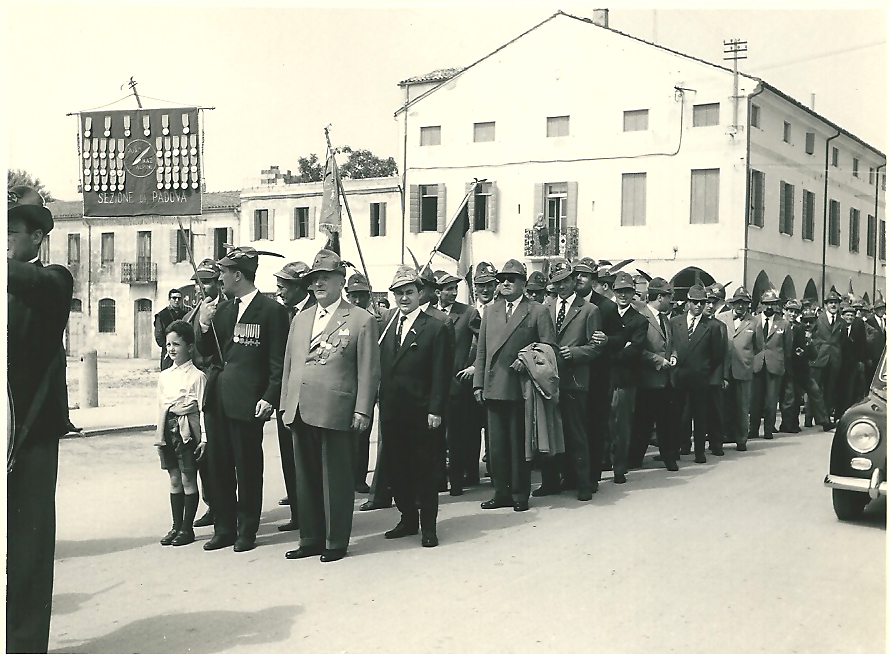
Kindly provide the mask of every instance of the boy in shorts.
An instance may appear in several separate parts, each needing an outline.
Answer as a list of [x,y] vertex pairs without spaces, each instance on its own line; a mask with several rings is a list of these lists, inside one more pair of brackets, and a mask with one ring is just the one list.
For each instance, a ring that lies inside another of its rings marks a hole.
[[162,469],[167,470],[170,480],[170,498],[173,521],[171,531],[159,541],[163,545],[181,546],[195,542],[193,524],[199,501],[197,481],[197,461],[203,454],[205,443],[204,417],[201,409],[204,399],[206,380],[205,374],[194,366],[192,359],[195,338],[192,324],[177,319],[166,328],[166,348],[173,365],[160,373],[158,384],[158,397],[160,416],[158,424],[159,440],[157,447]]

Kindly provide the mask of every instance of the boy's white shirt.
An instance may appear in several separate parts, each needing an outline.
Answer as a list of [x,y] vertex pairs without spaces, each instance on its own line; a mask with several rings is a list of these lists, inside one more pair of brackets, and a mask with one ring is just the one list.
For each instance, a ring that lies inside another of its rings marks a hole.
[[[158,381],[158,399],[160,411],[160,418],[158,422],[158,428],[162,442],[163,428],[163,416],[169,408],[175,405],[184,407],[195,401],[199,409],[199,415],[201,430],[199,442],[204,442],[206,438],[206,428],[204,418],[203,406],[206,383],[206,375],[194,366],[190,359],[180,365],[174,365],[160,373]],[[180,431],[184,442],[188,442],[191,438],[187,420],[182,420],[179,425],[186,428]]]

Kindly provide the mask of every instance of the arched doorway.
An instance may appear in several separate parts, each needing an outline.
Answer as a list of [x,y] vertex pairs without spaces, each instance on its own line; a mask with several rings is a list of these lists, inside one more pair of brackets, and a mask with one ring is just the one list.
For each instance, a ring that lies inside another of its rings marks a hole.
[[819,304],[819,299],[818,288],[814,280],[810,278],[806,286],[803,296],[803,300],[808,300],[814,304]]
[[709,273],[695,266],[690,266],[676,273],[670,281],[673,286],[676,299],[684,301],[687,296],[687,292],[690,287],[696,284],[700,284],[706,286],[713,284],[715,280]]
[[759,306],[759,301],[764,291],[772,288],[772,285],[766,272],[763,269],[756,278],[752,292],[752,307],[754,310]]
[[780,293],[780,297],[784,300],[797,299],[794,281],[789,274],[785,279],[782,285]]
[[134,304],[134,357],[148,359],[156,357],[153,326],[152,301],[149,299],[137,299]]

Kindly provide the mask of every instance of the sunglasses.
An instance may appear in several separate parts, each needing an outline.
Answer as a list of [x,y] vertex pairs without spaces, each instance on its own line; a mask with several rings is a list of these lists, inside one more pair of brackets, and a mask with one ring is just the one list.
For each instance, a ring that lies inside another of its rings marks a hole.
[[702,305],[707,301],[703,300],[688,300],[691,304],[698,305]]

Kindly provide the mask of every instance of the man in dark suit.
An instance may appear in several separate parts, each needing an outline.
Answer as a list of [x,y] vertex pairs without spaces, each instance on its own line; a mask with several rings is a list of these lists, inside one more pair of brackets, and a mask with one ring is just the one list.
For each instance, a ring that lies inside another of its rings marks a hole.
[[[308,292],[308,284],[304,278],[309,266],[304,262],[296,261],[287,264],[274,274],[276,281],[276,296],[288,313],[288,327],[294,316],[303,311],[312,309],[315,305],[314,296]],[[278,531],[290,531],[298,529],[298,513],[296,497],[296,477],[292,435],[289,428],[284,424],[282,411],[279,407],[276,412],[277,433],[286,493],[286,497],[279,501],[279,505],[290,506],[291,519],[286,523],[278,526]]]
[[703,286],[697,284],[688,289],[687,313],[672,318],[670,322],[673,338],[673,356],[675,363],[671,371],[676,393],[676,400],[673,406],[673,427],[679,435],[680,445],[691,442],[688,424],[683,418],[684,408],[688,404],[693,423],[695,463],[707,463],[705,457],[709,395],[709,381],[714,373],[724,363],[721,357],[720,332],[702,314],[707,295]]
[[537,497],[559,493],[563,490],[576,490],[579,501],[589,501],[598,489],[598,483],[590,479],[589,443],[586,435],[587,403],[590,362],[599,355],[600,349],[591,343],[592,336],[600,327],[598,308],[575,294],[576,276],[573,265],[568,260],[560,259],[550,265],[549,280],[557,294],[557,299],[546,304],[555,327],[559,376],[559,407],[565,439],[565,454],[548,458],[542,465],[542,485],[531,494]]
[[[792,377],[794,385],[794,394],[793,398],[795,405],[791,407],[790,415],[797,418],[797,423],[788,423],[798,425],[798,418],[803,396],[807,397],[807,411],[810,411],[812,420],[821,425],[824,431],[830,431],[835,426],[827,417],[822,394],[820,389],[813,379],[810,370],[810,364],[815,358],[817,353],[812,342],[812,335],[817,318],[817,314],[813,308],[809,307],[802,313],[802,323],[792,327],[792,350],[791,359]],[[782,415],[782,432],[785,419]]]
[[7,551],[6,640],[7,652],[47,652],[52,601],[55,538],[55,496],[58,466],[59,438],[66,433],[68,400],[65,383],[65,356],[62,341],[72,301],[73,281],[71,273],[60,265],[43,266],[39,259],[40,246],[53,227],[53,219],[41,196],[30,187],[16,186],[8,189],[8,260],[7,264],[8,320],[7,378],[9,407],[15,414],[13,443],[12,458],[8,456],[7,493]]
[[319,555],[322,562],[338,561],[346,555],[351,533],[354,498],[356,435],[369,428],[380,377],[380,356],[376,318],[369,313],[342,300],[342,290],[345,284],[345,265],[336,253],[322,248],[316,256],[307,278],[317,303],[316,310],[299,313],[291,323],[285,355],[280,406],[284,412],[284,422],[292,429],[297,473],[297,494],[300,522],[300,547],[286,552],[286,559],[299,559]]
[[555,347],[555,336],[552,322],[547,308],[524,297],[524,284],[527,277],[525,265],[511,258],[498,274],[500,297],[485,310],[479,332],[473,384],[475,400],[486,405],[490,433],[490,459],[492,480],[495,492],[493,498],[480,504],[484,510],[512,506],[515,511],[527,511],[529,506],[531,475],[530,463],[525,459],[525,442],[524,405],[519,374],[525,368],[518,358],[518,352],[532,343],[543,343]]
[[543,273],[539,271],[534,271],[530,273],[528,281],[525,288],[525,293],[528,298],[542,304],[546,299],[546,292],[547,280]]
[[[200,327],[196,335],[197,350],[205,356],[219,356],[224,365],[215,383],[214,409],[218,417],[219,436],[209,449],[212,475],[217,491],[214,495],[215,511],[214,536],[204,544],[204,550],[215,550],[233,545],[236,553],[254,549],[262,505],[263,463],[262,438],[264,424],[272,415],[280,397],[282,368],[287,329],[287,311],[278,303],[260,293],[254,283],[259,257],[258,251],[249,247],[235,247],[219,262],[222,291],[232,298],[214,305],[204,300],[198,312]],[[215,332],[215,339],[210,332],[211,325]]]
[[784,319],[787,325],[791,347],[790,357],[785,363],[785,371],[781,384],[779,394],[779,406],[781,418],[781,423],[777,431],[781,433],[800,433],[799,415],[803,400],[803,387],[796,378],[798,366],[794,364],[797,359],[796,352],[799,347],[805,349],[806,342],[804,326],[800,322],[800,316],[802,312],[802,303],[794,298],[789,298],[784,305]]
[[168,291],[168,301],[169,305],[163,309],[154,316],[154,333],[156,342],[161,349],[160,360],[160,368],[162,371],[172,366],[172,359],[167,355],[166,348],[166,330],[169,325],[176,320],[182,319],[189,310],[182,305],[182,292],[178,289],[172,289]]
[[841,417],[837,412],[838,397],[837,390],[838,377],[842,361],[842,345],[846,337],[845,323],[838,314],[840,297],[835,288],[831,288],[824,302],[824,309],[816,320],[812,341],[817,353],[815,359],[811,364],[812,375],[822,391],[828,418],[835,422]]
[[775,290],[770,289],[763,292],[760,301],[763,312],[754,319],[755,338],[754,336],[753,388],[748,439],[758,437],[760,424],[763,423],[763,439],[772,439],[774,435],[779,392],[785,370],[790,361],[792,350],[791,336],[786,322],[778,312],[780,298]]
[[622,322],[623,332],[620,338],[624,343],[623,347],[612,356],[612,394],[611,415],[612,455],[615,484],[625,484],[628,470],[628,458],[636,396],[636,389],[641,371],[642,357],[647,337],[648,321],[631,305],[635,298],[635,283],[631,275],[620,270],[615,275],[610,287],[615,295],[618,315]]
[[879,360],[886,343],[886,329],[885,302],[882,297],[881,293],[877,291],[878,294],[875,300],[872,311],[867,317],[865,321],[867,327],[869,327],[867,335],[869,368],[865,371],[865,384],[870,384],[874,377]]
[[459,372],[474,364],[474,353],[472,347],[474,335],[469,325],[477,319],[478,313],[474,307],[456,301],[459,278],[442,271],[435,271],[439,309],[453,325],[454,335],[454,354],[449,386],[447,437],[448,461],[448,480],[452,497],[462,495],[465,482],[478,482],[478,449],[472,445],[478,440],[478,435],[473,439],[471,412],[474,402],[470,380],[463,382],[458,378]]
[[645,453],[651,440],[652,427],[656,426],[660,457],[668,471],[678,471],[679,446],[672,423],[671,406],[674,390],[670,379],[671,359],[673,350],[669,316],[673,291],[672,285],[663,278],[655,277],[648,284],[648,304],[640,309],[640,313],[648,320],[648,327],[644,349],[641,358],[642,363],[637,390],[637,406],[645,409],[635,411],[634,434],[632,438],[629,456],[629,468],[642,468]]
[[718,367],[714,369],[709,380],[710,401],[708,415],[708,439],[711,453],[716,456],[724,456],[723,444],[725,439],[724,398],[728,384],[727,378],[730,373],[728,367],[729,362],[728,355],[729,344],[727,327],[725,323],[716,319],[725,297],[725,286],[715,283],[706,287],[707,299],[703,314],[706,318],[710,319],[720,335],[719,339],[720,349],[717,355],[723,363]]
[[843,383],[837,394],[837,416],[841,417],[844,412],[862,397],[863,391],[863,374],[867,353],[866,330],[864,322],[856,316],[856,310],[850,305],[843,302],[839,312],[844,324],[845,336],[842,345],[841,365],[839,371],[839,378]]
[[391,286],[399,316],[396,320],[396,327],[387,332],[380,346],[381,376],[379,397],[381,430],[386,443],[386,464],[391,477],[394,498],[401,515],[398,524],[384,535],[388,540],[413,535],[422,530],[421,545],[432,548],[438,544],[436,529],[438,502],[436,478],[441,452],[433,433],[440,428],[447,403],[453,364],[449,357],[449,338],[446,325],[420,309],[420,277],[411,267],[403,266],[397,270]]

